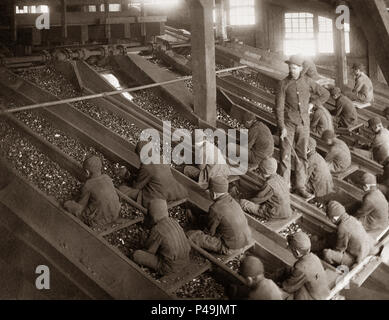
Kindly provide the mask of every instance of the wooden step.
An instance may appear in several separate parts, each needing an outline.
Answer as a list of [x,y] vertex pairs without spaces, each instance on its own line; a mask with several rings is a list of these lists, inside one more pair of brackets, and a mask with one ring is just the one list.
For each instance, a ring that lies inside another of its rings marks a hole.
[[184,285],[205,272],[211,268],[212,264],[208,261],[202,258],[198,259],[191,258],[190,263],[178,273],[170,274],[172,275],[163,276],[159,281],[164,289],[171,293],[175,291]]
[[375,244],[379,242],[382,237],[389,231],[389,225],[384,229],[372,231],[369,231],[368,233],[370,237],[372,237],[375,242]]
[[336,178],[342,180],[347,177],[359,170],[359,166],[355,164],[352,164],[349,168],[342,172],[334,174],[332,175]]
[[357,286],[360,287],[375,270],[379,267],[382,262],[381,258],[379,257],[373,257],[367,265],[354,277],[353,278],[351,282]]
[[263,224],[267,227],[273,231],[277,233],[278,233],[285,229],[289,226],[294,223],[302,217],[302,214],[298,212],[294,211],[293,211],[291,216],[289,218],[285,219],[277,219],[271,220]]
[[235,259],[235,258],[249,250],[250,248],[254,246],[254,242],[252,242],[252,243],[240,249],[235,250],[231,250],[231,253],[228,255],[213,254],[214,257],[219,260],[223,263],[226,264],[231,261]]
[[369,107],[372,105],[369,103],[364,103],[356,101],[353,101],[354,106],[359,109],[364,109]]

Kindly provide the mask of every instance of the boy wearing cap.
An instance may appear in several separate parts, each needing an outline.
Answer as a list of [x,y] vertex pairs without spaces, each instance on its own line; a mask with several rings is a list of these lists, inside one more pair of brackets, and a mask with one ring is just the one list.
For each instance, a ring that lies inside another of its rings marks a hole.
[[358,125],[358,114],[356,108],[353,103],[349,98],[342,94],[341,89],[336,87],[331,90],[331,95],[333,99],[334,99],[336,103],[335,107],[336,107],[334,115],[339,128],[345,127],[343,128],[349,128]]
[[329,130],[334,131],[334,126],[332,117],[328,110],[323,106],[321,105],[318,106],[316,105],[312,107],[312,112],[310,126],[311,133],[312,133],[320,137],[321,137],[324,131]]
[[385,161],[389,158],[389,130],[383,127],[382,120],[378,117],[374,117],[376,118],[369,119],[368,124],[369,122],[369,128],[373,131],[374,135],[373,141],[371,145],[372,150],[373,158],[378,163],[383,165]]
[[311,242],[307,234],[301,231],[287,237],[289,247],[297,260],[292,269],[289,277],[283,282],[282,287],[283,290],[293,295],[294,300],[321,300],[326,299],[330,292],[326,273],[319,258],[314,254],[310,252],[311,248]]
[[323,133],[322,138],[324,142],[329,148],[328,152],[325,159],[329,166],[331,173],[335,173],[335,174],[343,172],[351,166],[351,153],[349,148],[345,142],[337,138],[333,131],[328,130]]
[[248,130],[248,157],[249,165],[253,165],[257,167],[261,162],[261,161],[265,159],[273,156],[274,150],[274,139],[272,134],[269,128],[265,124],[258,120],[254,114],[248,112],[243,115],[243,122],[245,126]]
[[119,190],[132,199],[140,203],[147,208],[151,199],[157,198],[160,199],[164,199],[167,201],[175,201],[183,199],[188,196],[187,191],[173,176],[170,165],[166,164],[145,164],[141,156],[141,149],[146,146],[149,142],[139,141],[135,150],[141,161],[141,165],[136,178],[132,183],[130,188],[128,185],[119,186]]
[[352,99],[354,99],[363,103],[369,103],[373,102],[374,98],[374,92],[373,85],[370,79],[363,71],[363,65],[355,62],[352,68],[355,79],[355,84],[354,88],[349,96]]
[[189,255],[191,248],[188,240],[182,228],[175,219],[169,217],[167,205],[166,201],[162,199],[154,199],[150,201],[148,212],[152,219],[154,224],[152,228],[148,239],[145,244],[146,250],[148,251],[139,250],[135,251],[133,255],[134,261],[139,264],[150,268],[162,275],[178,272],[188,264],[190,260]]
[[309,140],[308,151],[308,163],[307,186],[307,190],[312,193],[317,197],[323,197],[333,192],[334,188],[333,179],[328,164],[320,154],[316,152],[316,148],[317,144],[315,139],[311,137]]
[[355,214],[355,217],[360,220],[366,231],[371,231],[385,229],[389,222],[388,211],[389,210],[388,203],[385,197],[381,191],[377,187],[376,177],[369,173],[365,173],[362,177],[363,188],[366,193],[363,198],[361,207],[359,209]]
[[231,196],[228,192],[228,180],[223,177],[219,176],[210,179],[210,192],[211,198],[214,202],[209,209],[207,225],[207,233],[200,230],[192,230],[188,232],[188,237],[196,244],[202,248],[209,251],[222,254],[229,254],[230,250],[235,250],[243,248],[252,242],[251,231],[244,213],[237,202]]
[[231,171],[229,166],[221,150],[213,143],[207,140],[204,140],[204,136],[201,137],[200,141],[198,141],[198,137],[194,130],[192,138],[195,142],[195,147],[194,160],[195,166],[191,165],[184,166],[184,174],[194,180],[198,182],[204,189],[208,188],[209,181],[212,177],[221,176],[227,178],[231,175]]
[[102,226],[106,224],[114,222],[119,216],[120,210],[120,202],[111,178],[105,174],[101,174],[102,164],[100,159],[96,156],[90,156],[85,159],[83,166],[88,178],[82,188],[80,200],[78,202],[72,201],[68,201],[63,204],[66,210],[83,220],[85,224],[91,227]]
[[260,167],[260,171],[262,176],[265,180],[263,187],[254,198],[248,200],[242,199],[240,202],[242,209],[247,212],[254,215],[268,220],[273,219],[285,219],[291,216],[290,196],[289,189],[282,177],[277,174],[277,161],[273,158],[268,158],[261,162]]
[[264,271],[264,267],[262,262],[259,258],[252,256],[247,256],[241,261],[239,270],[240,274],[245,278],[247,282],[247,286],[238,286],[234,285],[230,286],[229,295],[231,299],[263,300],[283,300],[285,295],[282,291],[272,280],[265,278]]
[[289,65],[289,76],[282,80],[277,92],[275,112],[278,127],[280,132],[281,148],[281,157],[280,174],[290,186],[291,164],[291,148],[295,148],[296,153],[300,161],[296,161],[295,176],[296,174],[296,192],[301,196],[309,199],[312,195],[308,193],[305,189],[307,162],[307,148],[310,132],[309,108],[313,105],[324,105],[329,98],[329,92],[307,76],[302,74],[303,66],[303,59],[296,55],[291,57],[286,63]]
[[328,205],[327,214],[328,218],[337,226],[337,241],[334,249],[325,249],[323,252],[323,259],[330,264],[335,266],[342,265],[348,266],[350,268],[356,263],[360,263],[363,259],[369,255],[373,248],[372,240],[360,222],[355,218],[347,214],[347,213],[343,205],[336,201],[330,201]]

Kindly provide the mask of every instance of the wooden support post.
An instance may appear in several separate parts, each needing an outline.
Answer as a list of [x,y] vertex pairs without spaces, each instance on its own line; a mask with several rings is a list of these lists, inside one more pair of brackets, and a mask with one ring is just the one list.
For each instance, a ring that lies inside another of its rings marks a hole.
[[62,14],[61,18],[62,26],[62,37],[65,41],[66,40],[68,36],[67,25],[67,0],[62,0],[61,3]]
[[216,2],[215,12],[216,14],[216,39],[217,39],[221,41],[225,41],[227,39],[226,26],[226,16],[224,8],[224,0],[220,0]]
[[89,34],[88,25],[82,25],[81,27],[80,25],[81,33],[81,44],[84,44],[88,42],[89,40]]
[[336,27],[335,20],[333,24],[334,38],[334,43],[335,53],[337,64],[336,81],[336,85],[343,90],[348,83],[347,57],[345,47],[345,34],[344,29],[340,30]]
[[379,77],[378,76],[378,65],[376,59],[375,52],[375,48],[373,43],[371,42],[373,41],[368,41],[368,67],[369,75],[370,79],[374,81],[378,81]]
[[[146,40],[146,23],[141,23],[141,33],[142,39],[143,44],[145,44]],[[141,6],[141,16],[143,17],[147,16],[147,13],[146,8],[144,2],[145,1],[142,1]]]
[[319,53],[319,18],[317,14],[314,14],[313,24],[314,30],[314,36],[316,44],[316,55],[320,54]]
[[107,40],[108,43],[110,43],[111,39],[111,26],[108,22],[109,16],[110,15],[109,10],[109,0],[105,0],[104,2],[105,12],[105,36]]
[[256,24],[256,33],[255,35],[256,47],[264,49],[268,48],[267,47],[265,35],[267,33],[265,32],[266,28],[266,5],[265,0],[258,0],[255,2]]
[[42,41],[42,30],[36,29],[38,28],[33,27],[32,30],[32,39],[31,43],[33,46],[37,46],[41,45]]
[[17,40],[17,28],[16,13],[16,9],[15,0],[11,0],[11,5],[9,7],[9,14],[11,19],[10,32],[11,30],[10,39],[12,42],[16,42]]
[[216,87],[215,64],[215,51],[213,25],[213,17],[212,13],[213,5],[212,1],[204,0],[192,0],[190,3],[191,25],[192,64],[193,76],[194,102],[194,112],[204,121],[216,127]]

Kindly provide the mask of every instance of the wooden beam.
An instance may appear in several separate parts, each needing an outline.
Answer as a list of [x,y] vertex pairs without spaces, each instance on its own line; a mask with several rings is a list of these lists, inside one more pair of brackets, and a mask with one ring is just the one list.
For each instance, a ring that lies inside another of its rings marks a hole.
[[212,1],[204,0],[190,0],[191,26],[192,61],[194,98],[194,112],[204,121],[213,126],[216,126],[216,87],[215,64],[215,51],[213,25],[213,17],[212,15],[213,5]]
[[377,61],[375,55],[375,48],[372,42],[373,41],[368,41],[368,69],[370,79],[374,81],[378,81],[379,77],[378,76],[378,66]]
[[334,43],[335,55],[337,64],[336,77],[335,82],[337,86],[343,90],[348,83],[347,57],[346,53],[345,44],[345,34],[344,29],[340,30],[337,28],[335,23],[333,23]]
[[67,39],[68,35],[67,26],[67,0],[61,0],[62,18],[61,16],[62,26],[62,35],[63,39]]

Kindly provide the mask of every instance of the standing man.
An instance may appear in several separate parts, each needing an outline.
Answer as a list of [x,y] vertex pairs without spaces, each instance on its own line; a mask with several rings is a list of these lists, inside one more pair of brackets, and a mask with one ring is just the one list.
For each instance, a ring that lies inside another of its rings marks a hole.
[[[319,85],[310,78],[302,74],[304,60],[298,56],[292,56],[286,62],[289,66],[289,76],[282,80],[276,96],[276,117],[278,126],[280,131],[281,149],[281,158],[280,173],[290,186],[291,164],[291,148],[295,148],[297,156],[295,172],[296,178],[296,183],[295,188],[297,193],[304,198],[310,198],[312,195],[307,192],[305,188],[307,164],[307,149],[310,131],[309,108],[315,105],[322,105],[328,100],[330,95],[328,91]],[[316,99],[310,100],[314,94]]]

